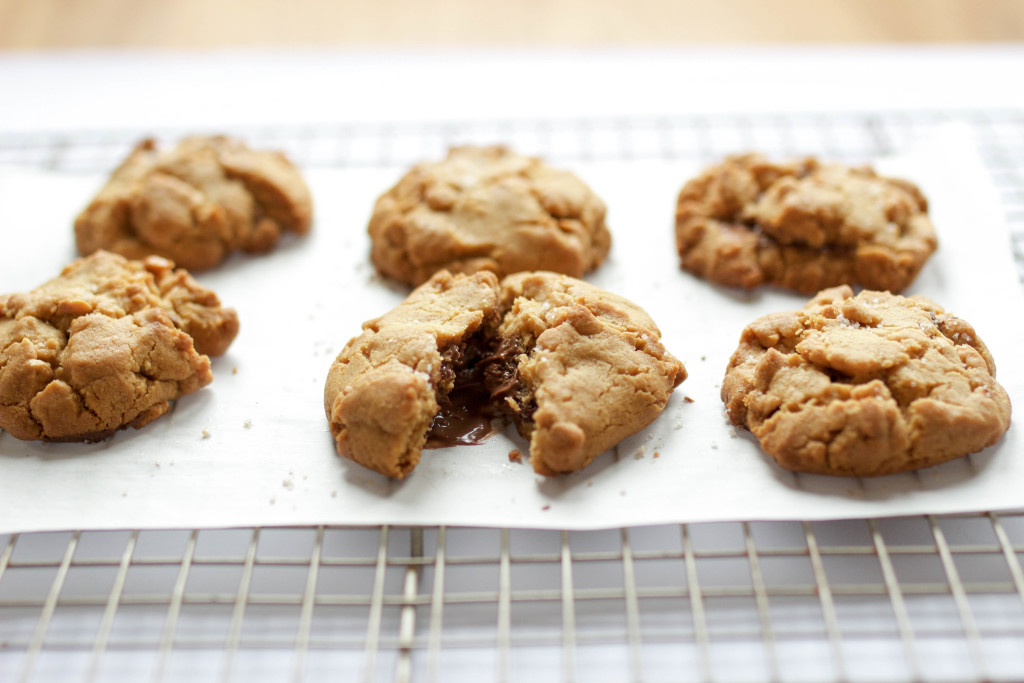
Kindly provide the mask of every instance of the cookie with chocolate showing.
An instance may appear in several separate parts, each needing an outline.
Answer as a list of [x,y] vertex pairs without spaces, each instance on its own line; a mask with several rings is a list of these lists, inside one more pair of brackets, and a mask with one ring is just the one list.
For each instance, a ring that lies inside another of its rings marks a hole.
[[[344,456],[388,477],[404,478],[417,466],[432,426],[454,388],[457,374],[477,353],[475,336],[497,318],[497,279],[491,272],[455,276],[443,270],[411,293],[405,301],[386,314],[363,324],[363,333],[349,341],[331,365],[325,385],[324,406],[337,451]],[[445,425],[437,426],[443,434]]]
[[785,469],[801,472],[848,476],[877,476],[928,467],[978,451],[999,441],[1010,425],[1011,406],[1006,391],[995,379],[995,364],[991,354],[971,325],[927,299],[866,290],[855,296],[851,288],[844,286],[821,291],[800,310],[767,315],[746,326],[728,366],[721,392],[731,423],[751,430],[766,453]]
[[594,457],[649,424],[662,411],[674,387],[687,376],[684,367],[660,344],[660,333],[646,312],[623,298],[568,276],[546,272],[517,274],[499,282],[491,272],[453,275],[441,270],[392,311],[365,324],[363,333],[349,342],[332,365],[325,385],[325,410],[338,453],[389,477],[405,478],[419,462],[424,447],[474,443],[488,433],[491,417],[508,415],[530,444],[530,459],[536,472],[549,476],[584,468]]
[[520,434],[530,442],[530,460],[536,472],[550,476],[574,471],[585,467],[598,455],[651,423],[663,410],[672,392],[687,376],[684,366],[662,346],[660,329],[643,309],[622,297],[579,280],[554,273],[518,273],[502,280],[500,300],[503,316],[492,343],[496,351],[482,361],[487,365],[484,377],[495,404],[513,420]]
[[377,200],[368,228],[372,243],[371,260],[380,273],[411,285],[420,285],[440,269],[467,274],[487,269],[501,277],[519,271],[548,270],[579,277],[603,263],[612,241],[605,223],[606,207],[599,197],[573,173],[553,167],[536,158],[519,155],[505,146],[463,146],[452,148],[444,160],[416,165]]
[[746,154],[729,158],[686,183],[677,199],[675,235],[682,268],[713,283],[750,289],[769,284],[809,294],[831,286],[858,284],[866,288],[899,292],[911,284],[937,246],[937,237],[928,213],[928,202],[918,188],[908,181],[879,176],[871,168],[826,164],[810,158],[788,163],[772,163],[759,154]]
[[101,248],[133,259],[155,254],[172,260],[181,267],[194,271],[214,268],[233,252],[265,253],[273,248],[284,233],[307,234],[312,224],[312,204],[309,191],[297,168],[280,152],[251,149],[242,142],[222,136],[192,136],[169,148],[161,150],[153,139],[142,140],[114,172],[107,183],[77,218],[74,225],[78,251],[85,256]]
[[141,427],[169,411],[171,402],[212,382],[209,356],[223,354],[239,331],[236,311],[221,307],[218,297],[164,258],[152,257],[136,262],[101,250],[68,265],[60,276],[27,293],[0,295],[0,427],[18,439],[54,441],[99,441],[128,426]]

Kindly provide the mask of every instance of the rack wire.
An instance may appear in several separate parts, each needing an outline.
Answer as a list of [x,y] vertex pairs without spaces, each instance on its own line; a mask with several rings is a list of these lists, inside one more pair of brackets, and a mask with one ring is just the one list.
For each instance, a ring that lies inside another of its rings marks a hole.
[[[683,524],[583,532],[458,528],[337,527],[92,531],[0,535],[0,681],[217,681],[286,680],[429,681],[991,681],[1024,679],[1024,511],[976,514],[817,522],[759,522]],[[325,125],[235,131],[257,144],[286,149],[303,166],[400,166],[440,155],[450,143],[503,141],[556,162],[656,158],[709,160],[752,148],[776,155],[815,154],[848,162],[869,161],[952,122],[969,128],[1004,202],[1019,270],[1024,277],[1024,114],[1014,111],[915,111],[681,116],[646,118]],[[0,164],[85,173],[110,170],[145,133],[170,138],[192,131],[119,131],[0,135]]]

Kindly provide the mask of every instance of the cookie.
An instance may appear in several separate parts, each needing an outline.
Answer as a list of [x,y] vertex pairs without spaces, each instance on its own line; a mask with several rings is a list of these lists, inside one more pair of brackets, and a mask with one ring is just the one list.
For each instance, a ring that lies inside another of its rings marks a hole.
[[309,191],[297,169],[281,153],[250,149],[241,142],[224,137],[186,137],[172,149],[160,150],[151,138],[140,143],[113,174],[105,186],[75,220],[76,247],[84,256],[102,248],[134,259],[155,255],[171,259],[180,267],[195,271],[214,268],[236,249],[255,254],[270,251],[286,231],[304,235],[311,227],[312,207]]
[[928,202],[916,186],[907,181],[879,176],[870,168],[854,168],[807,159],[785,164],[773,164],[757,153],[728,158],[685,184],[678,197],[676,213],[676,242],[683,269],[717,284],[751,289],[766,284],[811,294],[830,286],[859,284],[866,288],[899,292],[911,284],[937,246],[937,236],[928,214]]
[[568,276],[548,272],[516,274],[500,282],[488,270],[469,275],[440,271],[388,314],[364,324],[364,332],[349,342],[331,366],[325,386],[325,409],[338,453],[389,477],[404,478],[418,464],[423,448],[433,442],[445,445],[474,442],[465,435],[500,412],[512,418],[521,434],[530,441],[530,458],[536,472],[551,476],[585,467],[594,457],[649,424],[662,411],[672,391],[686,376],[683,366],[662,347],[657,326],[642,309],[620,297]]
[[332,364],[325,385],[324,406],[338,453],[388,477],[403,478],[417,465],[429,431],[454,383],[458,368],[464,364],[472,338],[497,316],[497,278],[490,272],[456,276],[443,270],[411,293],[403,303],[381,317],[364,323],[362,334],[349,341]]
[[371,259],[380,273],[414,286],[427,280],[437,271],[444,268],[454,273],[493,272],[500,277],[519,271],[547,270],[579,277],[604,262],[612,240],[605,224],[606,205],[572,173],[550,167],[539,159],[521,156],[502,146],[478,147],[466,146],[451,148],[446,159],[435,163],[421,163],[413,168],[377,200],[368,228],[372,243]]
[[169,411],[171,402],[212,382],[209,355],[223,353],[238,331],[238,321],[234,310],[222,308],[215,294],[197,284],[185,270],[175,270],[170,262],[155,256],[136,262],[100,250],[67,266],[60,276],[27,293],[0,295],[0,427],[18,439],[56,441],[99,441],[128,426],[141,427]]
[[764,451],[786,469],[801,472],[849,476],[876,476],[924,468],[975,452],[996,443],[1009,427],[1011,408],[1006,391],[995,381],[995,361],[973,327],[927,299],[866,290],[854,297],[851,287],[843,286],[819,292],[802,310],[767,315],[746,326],[728,366],[721,392],[731,423],[749,429],[759,440]]
[[530,441],[530,460],[536,472],[550,476],[582,469],[601,453],[648,425],[662,412],[672,392],[687,376],[684,366],[662,346],[660,330],[646,312],[628,300],[577,279],[551,273],[519,273],[502,281],[500,303],[504,316],[492,343],[496,353],[486,359],[485,381],[497,406],[512,418],[522,436]]

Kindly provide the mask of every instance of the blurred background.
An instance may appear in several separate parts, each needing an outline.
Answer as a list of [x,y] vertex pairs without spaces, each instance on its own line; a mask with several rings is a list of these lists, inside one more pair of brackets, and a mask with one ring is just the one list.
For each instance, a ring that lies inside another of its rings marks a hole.
[[1024,2],[1015,0],[689,0],[354,0],[86,0],[0,0],[0,49],[127,47],[187,48],[288,45],[373,47],[474,46],[631,46],[724,43],[866,43],[1009,42],[1024,39]]

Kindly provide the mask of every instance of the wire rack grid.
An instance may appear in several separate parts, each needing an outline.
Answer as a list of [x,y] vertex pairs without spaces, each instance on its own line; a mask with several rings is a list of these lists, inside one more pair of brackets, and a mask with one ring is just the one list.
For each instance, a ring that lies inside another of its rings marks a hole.
[[[983,681],[1024,679],[1024,511],[978,514],[816,522],[700,523],[581,532],[447,527],[336,527],[91,531],[0,535],[0,681],[166,681],[315,680],[400,681]],[[1019,271],[1024,277],[1024,114],[1014,111],[918,111],[686,116],[651,118],[330,125],[239,130],[256,144],[284,148],[301,166],[396,167],[439,155],[453,142],[503,142],[554,161],[684,158],[708,161],[732,152],[755,149],[782,156],[814,154],[849,162],[867,161],[950,123],[969,128],[1003,199]],[[172,138],[191,131],[121,131],[0,135],[0,164],[86,173],[110,170],[143,134]]]

